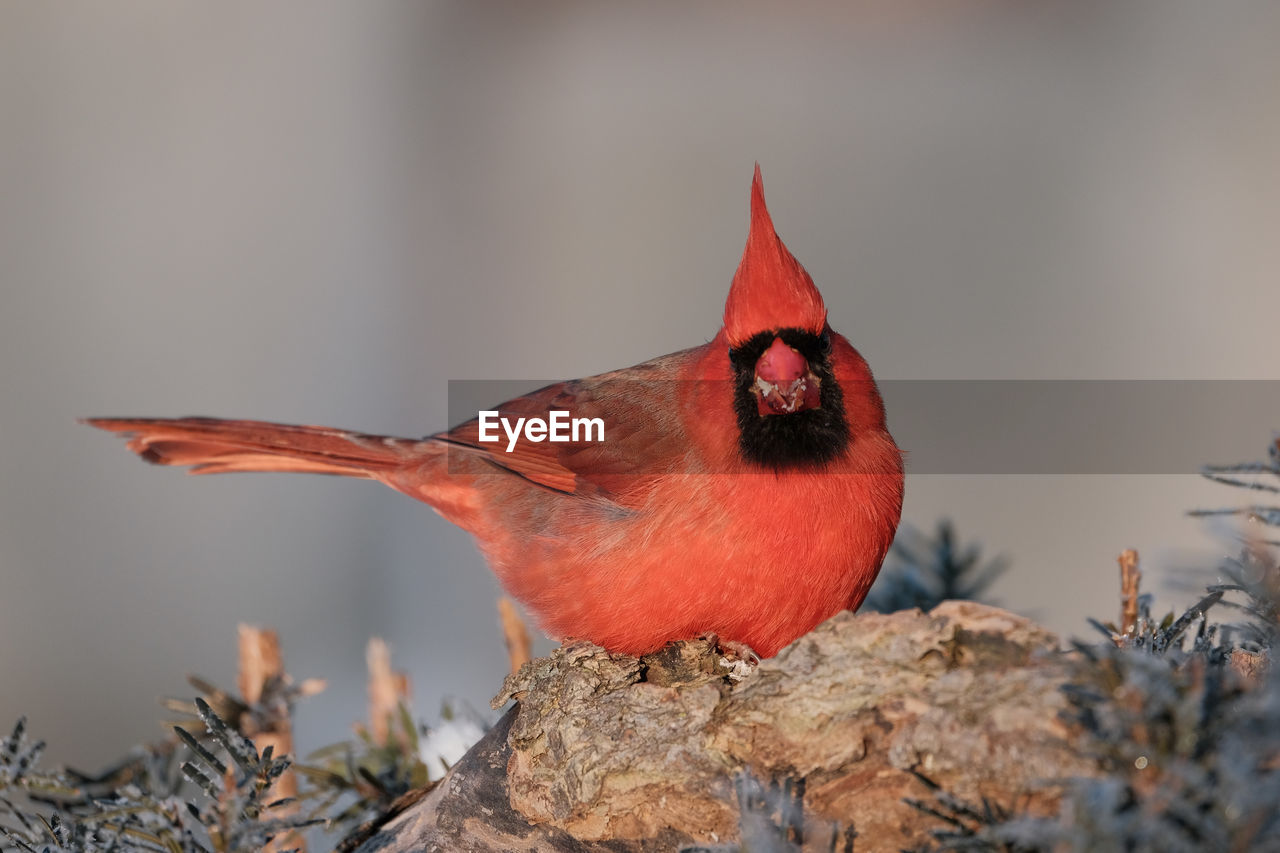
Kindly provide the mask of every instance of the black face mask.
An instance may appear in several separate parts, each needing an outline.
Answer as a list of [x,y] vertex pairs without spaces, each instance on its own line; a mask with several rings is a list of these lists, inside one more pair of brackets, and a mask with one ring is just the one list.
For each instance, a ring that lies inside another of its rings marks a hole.
[[[831,342],[828,332],[819,335],[806,331],[790,328],[758,333],[739,346],[730,349],[729,355],[734,374],[734,406],[739,428],[739,449],[745,459],[763,467],[775,469],[818,467],[842,455],[848,446],[850,438],[841,389],[837,383],[830,362]],[[755,389],[757,363],[777,337],[807,359],[810,371],[819,381],[819,404],[815,407],[787,413],[761,414]]]

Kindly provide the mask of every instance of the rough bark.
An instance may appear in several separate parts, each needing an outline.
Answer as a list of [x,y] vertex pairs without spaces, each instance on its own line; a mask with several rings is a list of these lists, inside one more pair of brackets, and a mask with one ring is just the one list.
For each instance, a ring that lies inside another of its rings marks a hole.
[[361,851],[652,851],[735,844],[744,826],[765,825],[789,809],[785,798],[774,797],[757,813],[739,814],[744,770],[767,785],[785,783],[805,813],[789,834],[805,850],[841,849],[856,830],[856,850],[896,850],[925,842],[934,823],[902,801],[929,793],[910,771],[919,770],[961,798],[991,800],[1036,811],[1051,809],[1060,793],[1052,780],[1094,772],[1090,761],[1073,750],[1059,715],[1066,672],[1057,637],[1011,612],[966,602],[947,602],[930,613],[839,614],[736,682],[731,676],[736,667],[703,641],[677,644],[646,660],[612,655],[591,645],[570,645],[522,667],[495,701],[520,700],[431,794],[394,819],[361,847]]

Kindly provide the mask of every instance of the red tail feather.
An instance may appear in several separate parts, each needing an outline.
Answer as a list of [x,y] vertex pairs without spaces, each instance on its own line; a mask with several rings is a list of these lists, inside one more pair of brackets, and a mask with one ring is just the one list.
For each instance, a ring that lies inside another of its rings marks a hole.
[[128,448],[150,463],[191,467],[194,474],[237,472],[295,472],[328,474],[373,479],[401,467],[421,441],[343,431],[326,427],[288,425],[256,421],[188,417],[175,419],[89,418],[84,423],[128,437]]

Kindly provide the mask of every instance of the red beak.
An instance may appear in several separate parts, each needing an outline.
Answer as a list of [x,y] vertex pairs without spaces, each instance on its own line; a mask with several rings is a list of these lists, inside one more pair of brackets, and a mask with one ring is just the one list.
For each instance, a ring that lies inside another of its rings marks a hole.
[[818,407],[820,398],[820,381],[813,372],[806,358],[776,336],[774,341],[757,362],[755,370],[755,383],[753,387],[757,396],[760,415],[785,414]]

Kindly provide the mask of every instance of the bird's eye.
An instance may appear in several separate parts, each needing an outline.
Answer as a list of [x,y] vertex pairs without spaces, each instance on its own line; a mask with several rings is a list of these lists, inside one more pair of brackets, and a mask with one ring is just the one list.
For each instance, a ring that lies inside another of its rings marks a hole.
[[819,338],[819,342],[823,355],[830,353],[832,346],[831,336],[829,331],[824,329]]

